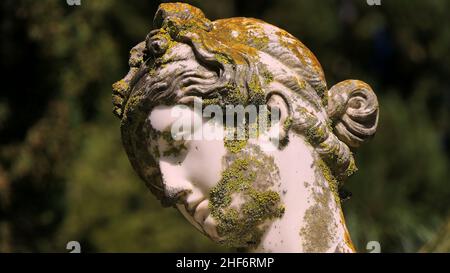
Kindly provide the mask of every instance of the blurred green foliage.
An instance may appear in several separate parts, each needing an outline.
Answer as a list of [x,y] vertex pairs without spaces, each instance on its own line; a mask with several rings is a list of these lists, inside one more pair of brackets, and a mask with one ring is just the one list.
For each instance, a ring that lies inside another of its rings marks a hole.
[[[149,30],[159,1],[115,1],[109,0],[81,1],[81,6],[69,6],[63,0],[3,0],[1,4],[1,62],[4,79],[0,99],[0,251],[29,252],[65,252],[66,242],[73,240],[80,241],[84,252],[112,252],[231,251],[215,245],[195,230],[174,209],[163,209],[132,170],[121,144],[118,122],[111,113],[111,84],[127,73],[128,49],[144,39]],[[373,141],[357,152],[357,163],[360,169],[346,184],[354,196],[343,205],[351,234],[358,249],[363,252],[368,241],[379,241],[384,252],[413,252],[432,239],[436,242],[437,231],[450,217],[449,211],[450,189],[449,180],[450,39],[449,2],[444,0],[382,1],[380,6],[370,6],[362,0],[307,1],[287,0],[234,0],[220,1],[189,1],[199,7],[212,19],[236,16],[258,17],[287,30],[304,42],[316,55],[324,68],[329,86],[347,78],[356,78],[368,82],[378,94],[381,106],[379,129]]]

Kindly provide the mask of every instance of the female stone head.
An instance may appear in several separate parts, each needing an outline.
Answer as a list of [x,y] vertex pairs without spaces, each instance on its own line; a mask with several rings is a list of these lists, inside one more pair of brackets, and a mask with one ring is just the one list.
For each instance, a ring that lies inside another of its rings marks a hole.
[[[236,247],[247,247],[261,251],[351,251],[351,244],[341,212],[338,192],[344,180],[357,169],[350,148],[356,148],[375,133],[378,117],[378,103],[375,95],[367,84],[356,80],[346,80],[328,89],[323,72],[317,59],[300,41],[285,31],[257,19],[237,18],[209,21],[198,8],[182,3],[168,3],[160,6],[154,18],[154,27],[144,41],[130,51],[130,70],[126,77],[113,85],[114,112],[120,118],[123,143],[133,167],[154,194],[167,206],[176,206],[194,226],[214,240]],[[208,131],[222,131],[235,136],[241,120],[245,138],[233,139],[189,138],[176,136]],[[258,117],[266,117],[255,121],[247,111],[243,116],[226,110],[232,105],[256,110]],[[258,128],[253,138],[249,133],[254,124],[270,123],[267,130]],[[178,123],[197,120],[181,130],[173,130]],[[225,111],[206,114],[208,106],[213,105]],[[267,106],[272,114],[262,115],[259,106]],[[274,149],[267,149],[267,138],[281,140],[269,144]],[[234,122],[232,126],[221,122],[230,117]],[[202,102],[199,113],[194,107],[197,102]]]

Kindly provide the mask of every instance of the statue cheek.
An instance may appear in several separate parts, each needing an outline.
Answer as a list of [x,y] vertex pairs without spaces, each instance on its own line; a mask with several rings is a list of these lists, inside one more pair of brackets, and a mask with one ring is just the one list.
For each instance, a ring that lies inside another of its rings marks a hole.
[[226,153],[226,151],[222,140],[201,140],[197,141],[193,141],[189,143],[188,153],[182,165],[186,171],[187,177],[192,183],[194,187],[198,188],[205,196],[209,196],[210,190],[220,181],[223,168],[222,164],[222,160]]

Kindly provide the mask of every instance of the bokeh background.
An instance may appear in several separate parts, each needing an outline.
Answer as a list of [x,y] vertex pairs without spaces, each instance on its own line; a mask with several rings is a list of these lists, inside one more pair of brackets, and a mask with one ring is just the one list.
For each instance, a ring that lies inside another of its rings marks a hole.
[[[129,49],[144,39],[151,28],[153,16],[160,2],[152,0],[81,0],[81,6],[68,6],[65,0],[2,0],[0,6],[2,88],[0,94],[0,252],[66,252],[67,241],[80,241],[83,252],[195,252],[234,251],[215,245],[195,230],[173,209],[163,209],[132,170],[121,144],[118,121],[111,112],[111,84],[126,74]],[[204,0],[188,2],[200,7],[210,19],[238,16],[256,17],[283,28],[303,41],[315,54],[323,66],[329,87],[344,79],[354,78],[363,80],[370,84],[378,95],[381,107],[379,129],[373,141],[357,152],[357,163],[360,169],[346,184],[354,196],[343,204],[352,239],[360,252],[365,252],[368,241],[380,241],[382,252],[450,251],[450,206],[449,126],[450,92],[450,1],[442,0],[381,0],[381,6],[369,6],[365,0],[302,1],[296,0]]]

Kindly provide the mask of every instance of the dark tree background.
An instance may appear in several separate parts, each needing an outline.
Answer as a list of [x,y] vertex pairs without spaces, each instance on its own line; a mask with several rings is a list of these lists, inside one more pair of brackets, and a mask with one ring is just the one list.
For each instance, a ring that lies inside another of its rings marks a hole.
[[[174,209],[162,209],[132,170],[121,145],[118,120],[111,114],[111,84],[127,73],[128,50],[146,37],[159,2],[151,0],[118,1],[106,0],[81,0],[81,6],[68,6],[65,0],[2,0],[0,5],[2,89],[0,98],[0,252],[64,252],[67,241],[78,240],[85,252],[143,251],[148,252],[194,251],[230,251],[218,247],[198,233]],[[450,194],[449,147],[450,67],[450,2],[445,0],[411,0],[381,1],[381,6],[369,6],[365,0],[306,1],[292,0],[239,0],[217,1],[190,1],[212,19],[237,16],[257,17],[285,29],[303,41],[316,55],[324,68],[329,86],[344,79],[355,78],[368,82],[378,94],[381,107],[378,133],[371,143],[357,152],[357,162],[360,169],[346,184],[354,196],[343,205],[352,237],[358,249],[364,252],[368,241],[379,241],[383,252],[449,251]]]

